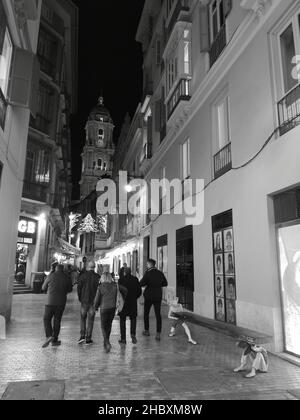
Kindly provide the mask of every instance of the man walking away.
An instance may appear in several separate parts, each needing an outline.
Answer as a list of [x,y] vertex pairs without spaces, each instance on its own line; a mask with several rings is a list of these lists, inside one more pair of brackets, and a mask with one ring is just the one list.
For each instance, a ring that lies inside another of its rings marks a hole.
[[120,269],[119,274],[119,281],[123,279],[125,275],[125,272],[127,268],[127,264],[125,263],[124,263],[122,268]]
[[79,300],[81,304],[81,324],[80,339],[78,340],[78,344],[81,344],[85,342],[86,345],[90,345],[93,344],[92,338],[95,316],[94,302],[100,280],[100,276],[95,273],[95,269],[96,265],[93,261],[88,264],[88,270],[83,274],[79,277],[77,289],[78,295]]
[[126,344],[126,318],[130,316],[131,326],[131,338],[133,344],[137,344],[136,334],[137,318],[137,299],[142,295],[142,291],[138,278],[131,275],[131,268],[127,267],[125,270],[125,276],[119,281],[119,285],[123,286],[127,289],[127,293],[123,308],[119,314],[120,318],[120,324],[121,340],[118,342],[121,344]]
[[42,287],[43,291],[47,291],[47,303],[45,307],[44,320],[44,325],[46,336],[46,341],[43,346],[43,348],[47,348],[51,342],[53,346],[60,346],[61,342],[58,339],[60,331],[62,317],[65,309],[67,298],[67,294],[72,292],[72,284],[71,280],[64,272],[64,265],[57,265],[55,272],[50,274],[45,281]]
[[145,329],[143,334],[146,336],[150,336],[149,329],[149,316],[152,305],[154,306],[157,328],[156,340],[160,341],[161,337],[162,325],[161,309],[162,299],[162,291],[163,287],[167,287],[168,283],[163,273],[156,268],[156,263],[153,259],[149,259],[147,263],[147,270],[143,278],[140,283],[140,287],[146,287],[144,293],[144,297],[145,301],[144,306],[144,321]]

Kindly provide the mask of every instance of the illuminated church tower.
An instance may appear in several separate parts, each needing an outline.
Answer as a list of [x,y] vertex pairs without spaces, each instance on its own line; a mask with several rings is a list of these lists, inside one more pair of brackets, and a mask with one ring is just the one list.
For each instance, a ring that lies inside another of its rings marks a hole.
[[113,166],[113,158],[115,151],[115,147],[113,141],[114,124],[109,111],[104,106],[104,101],[102,96],[101,96],[96,107],[90,113],[86,126],[86,143],[82,155],[82,175],[80,183],[81,187],[81,198],[83,199],[95,190],[98,180],[105,176],[112,176]]

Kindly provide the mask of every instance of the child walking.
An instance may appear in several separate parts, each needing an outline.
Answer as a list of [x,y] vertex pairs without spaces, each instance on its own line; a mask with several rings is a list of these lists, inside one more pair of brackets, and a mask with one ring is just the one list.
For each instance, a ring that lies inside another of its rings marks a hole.
[[184,311],[182,305],[178,303],[178,298],[175,299],[169,302],[169,311],[168,318],[172,320],[173,320],[169,337],[174,337],[176,334],[176,329],[180,324],[183,328],[188,338],[188,342],[194,345],[198,344],[197,343],[196,341],[192,339],[190,330],[188,326],[185,321],[185,317],[181,315],[179,315],[179,313]]

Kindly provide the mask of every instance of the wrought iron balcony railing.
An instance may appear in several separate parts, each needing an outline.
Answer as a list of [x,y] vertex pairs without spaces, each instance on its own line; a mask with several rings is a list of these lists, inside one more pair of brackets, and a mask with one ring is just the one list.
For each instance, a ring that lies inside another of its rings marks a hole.
[[232,158],[231,147],[231,143],[229,143],[214,156],[214,175],[215,179],[219,178],[220,177],[232,169]]
[[1,87],[0,89],[0,125],[3,130],[4,130],[5,121],[7,108],[7,103],[5,98],[2,92]]
[[217,60],[223,51],[226,46],[227,42],[226,37],[226,23],[225,23],[220,30],[210,49],[210,66],[212,67],[213,65]]
[[291,130],[295,127],[300,124],[300,83],[295,88],[286,95],[278,104],[279,126],[280,135],[284,135],[287,132]]
[[168,119],[171,117],[176,108],[180,102],[181,101],[189,101],[191,98],[191,91],[190,87],[192,82],[188,79],[181,79],[175,89],[170,99],[169,100],[167,105],[167,109]]

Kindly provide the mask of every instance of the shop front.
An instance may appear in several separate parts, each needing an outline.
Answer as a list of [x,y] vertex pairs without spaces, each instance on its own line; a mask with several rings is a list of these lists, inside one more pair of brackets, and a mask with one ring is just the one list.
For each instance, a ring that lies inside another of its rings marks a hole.
[[278,249],[278,259],[280,279],[280,284],[282,311],[284,338],[284,350],[289,353],[300,356],[300,188],[296,188],[285,192],[274,197],[275,215]]
[[38,220],[26,217],[21,217],[18,224],[18,235],[16,255],[15,268],[15,280],[21,284],[25,284],[28,271],[31,268],[30,257],[34,252],[37,240],[38,228]]

